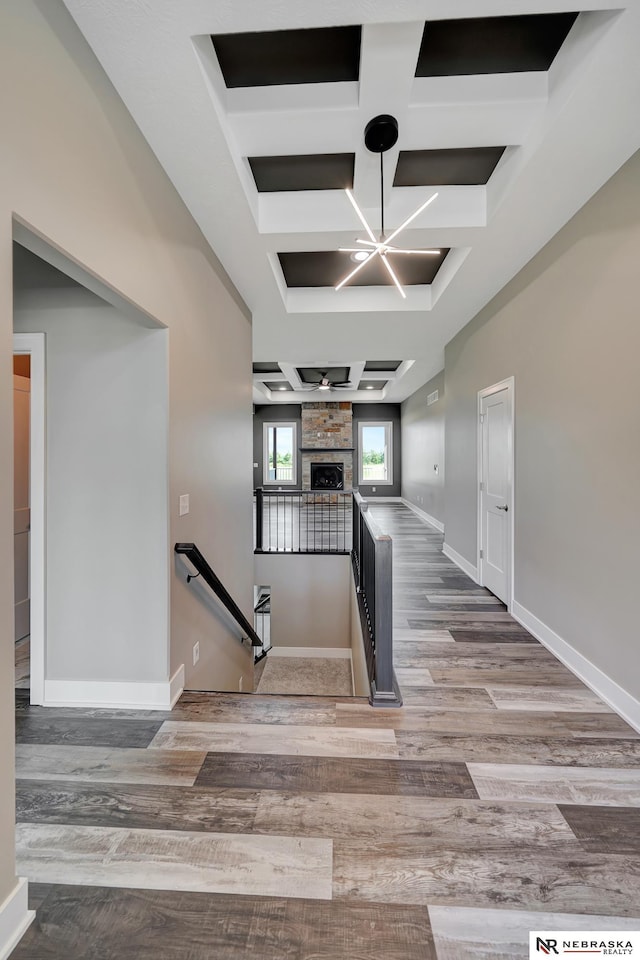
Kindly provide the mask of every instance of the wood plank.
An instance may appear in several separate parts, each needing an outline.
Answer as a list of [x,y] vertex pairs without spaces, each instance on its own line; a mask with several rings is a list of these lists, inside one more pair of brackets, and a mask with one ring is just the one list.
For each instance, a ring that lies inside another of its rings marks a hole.
[[398,796],[388,796],[383,799],[377,794],[308,794],[277,791],[260,793],[253,829],[257,832],[274,833],[290,836],[312,836],[346,840],[359,839],[365,856],[368,843],[384,837],[390,842],[421,842],[426,850],[452,850],[487,849],[509,851],[516,836],[522,842],[556,850],[561,843],[580,850],[572,830],[555,806],[548,804],[496,802],[470,799]]
[[49,716],[47,718],[21,714],[16,717],[16,743],[21,744],[41,744],[124,747],[123,748],[147,747],[160,729],[162,721],[156,720],[116,720],[97,718],[78,718]]
[[640,856],[640,810],[636,807],[614,807],[591,805],[560,805],[560,811],[585,850],[598,854],[632,855]]
[[16,777],[24,779],[159,784],[183,784],[189,786],[193,784],[205,758],[206,752],[159,750],[126,749],[90,747],[17,744],[16,749]]
[[439,960],[529,960],[529,931],[534,930],[564,930],[637,931],[640,927],[640,919],[614,916],[556,913],[544,911],[530,911],[507,909],[484,909],[444,906],[430,906],[429,911]]
[[264,895],[329,899],[331,895],[332,873],[332,842],[327,840],[219,833],[195,833],[165,830],[138,830],[43,824],[18,824],[16,830],[17,869],[23,875],[38,882],[80,884],[243,894],[250,894],[258,890]]
[[436,960],[427,908],[400,905],[343,903],[320,900],[199,893],[78,886],[52,886],[35,921],[11,957],[16,960],[87,960],[88,956],[105,960],[205,960],[338,960]]
[[162,726],[150,745],[151,748],[222,752],[285,754],[300,756],[328,756],[386,758],[398,757],[394,732],[390,730],[370,730],[292,725],[180,722],[167,721]]
[[596,856],[579,851],[573,846],[560,844],[556,852],[534,845],[529,847],[512,843],[510,851],[495,852],[491,849],[431,851],[423,838],[409,842],[395,842],[384,839],[368,843],[366,850],[356,841],[334,841],[334,899],[382,902],[490,907],[498,902],[505,908],[587,913],[596,902],[605,915],[636,916],[640,895],[640,864],[637,858]]
[[586,767],[637,768],[640,755],[640,741],[631,739],[577,738],[570,739],[517,736],[434,734],[410,731],[398,731],[396,735],[400,757],[404,759],[416,759],[463,760],[467,762],[516,764],[521,763],[571,765]]
[[352,727],[375,728],[379,727],[428,733],[465,734],[475,737],[499,735],[503,736],[577,738],[586,739],[593,738],[604,739],[622,736],[626,738],[629,730],[631,740],[640,736],[616,715],[536,711],[531,716],[522,711],[494,710],[448,710],[409,705],[400,710],[380,709],[373,711],[367,706],[341,704],[336,707],[336,724]]
[[538,801],[568,804],[582,804],[629,807],[640,806],[640,773],[638,769],[618,769],[566,766],[545,766],[534,764],[484,763],[469,763],[467,766],[481,798],[489,800]]
[[258,791],[179,786],[138,784],[139,785],[94,784],[85,782],[21,780],[16,783],[16,818],[18,822],[111,827],[126,827],[132,829],[159,829],[211,832],[250,833],[260,795]]
[[478,798],[465,765],[461,763],[420,762],[378,759],[369,760],[355,759],[210,753],[206,758],[195,785],[315,793],[343,793],[366,794],[374,792],[380,796],[402,796]]

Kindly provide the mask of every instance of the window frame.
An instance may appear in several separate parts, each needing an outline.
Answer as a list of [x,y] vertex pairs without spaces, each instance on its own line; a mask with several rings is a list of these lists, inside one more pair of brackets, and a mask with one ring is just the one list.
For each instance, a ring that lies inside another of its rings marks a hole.
[[[393,467],[393,421],[385,420],[376,421],[360,420],[358,424],[358,485],[371,487],[384,485],[388,486],[393,485],[394,481],[393,476],[394,472]],[[382,480],[365,480],[363,477],[364,468],[363,459],[364,448],[363,447],[363,430],[368,427],[383,427],[385,431],[385,462],[387,478]]]
[[[296,421],[263,421],[263,486],[295,486],[297,482],[297,425]],[[292,428],[292,480],[272,480],[268,478],[269,468],[269,461],[268,438],[270,428]]]

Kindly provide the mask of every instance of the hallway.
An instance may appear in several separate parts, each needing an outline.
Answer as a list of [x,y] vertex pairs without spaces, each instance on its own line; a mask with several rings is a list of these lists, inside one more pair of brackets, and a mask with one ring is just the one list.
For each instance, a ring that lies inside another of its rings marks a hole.
[[528,957],[529,929],[640,930],[640,737],[509,616],[502,604],[468,578],[441,553],[442,536],[400,503],[373,504],[372,515],[394,541],[394,631],[396,671],[405,702],[401,710],[379,710],[353,699],[186,693],[171,713],[31,708],[25,691],[17,690],[18,874],[28,877],[37,917],[12,960],[152,960],[374,960],[511,960]]

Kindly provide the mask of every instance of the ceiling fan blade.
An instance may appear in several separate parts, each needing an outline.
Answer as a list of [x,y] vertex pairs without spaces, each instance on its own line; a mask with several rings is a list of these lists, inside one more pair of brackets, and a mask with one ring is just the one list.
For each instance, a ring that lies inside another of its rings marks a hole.
[[346,189],[345,191],[361,222],[371,240],[375,243],[376,239],[353,195],[349,189]]
[[347,388],[353,385],[350,381],[345,381],[347,382],[342,382],[334,383],[331,385],[335,388]]
[[406,295],[396,275],[387,259],[386,255],[382,254],[382,260],[385,266],[398,290],[404,299],[406,299]]
[[377,250],[372,251],[368,257],[357,265],[355,269],[348,274],[335,288],[337,292],[365,266],[369,263],[371,259],[377,255],[379,251]]
[[432,255],[437,256],[441,254],[441,250],[430,249],[426,250],[424,249],[420,250],[416,249],[404,249],[393,247],[387,250],[387,253],[397,254],[396,253],[402,254],[421,255]]
[[439,192],[436,192],[424,203],[408,218],[386,239],[385,243],[388,244],[403,230],[428,206],[437,198]]

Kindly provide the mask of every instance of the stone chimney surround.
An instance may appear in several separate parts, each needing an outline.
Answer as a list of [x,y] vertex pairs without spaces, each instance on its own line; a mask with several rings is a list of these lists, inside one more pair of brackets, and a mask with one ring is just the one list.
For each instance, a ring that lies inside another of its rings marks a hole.
[[353,437],[352,406],[351,402],[333,401],[302,402],[302,435],[301,439],[302,467],[302,490],[310,490],[311,463],[342,463],[344,467],[344,490],[353,489]]

